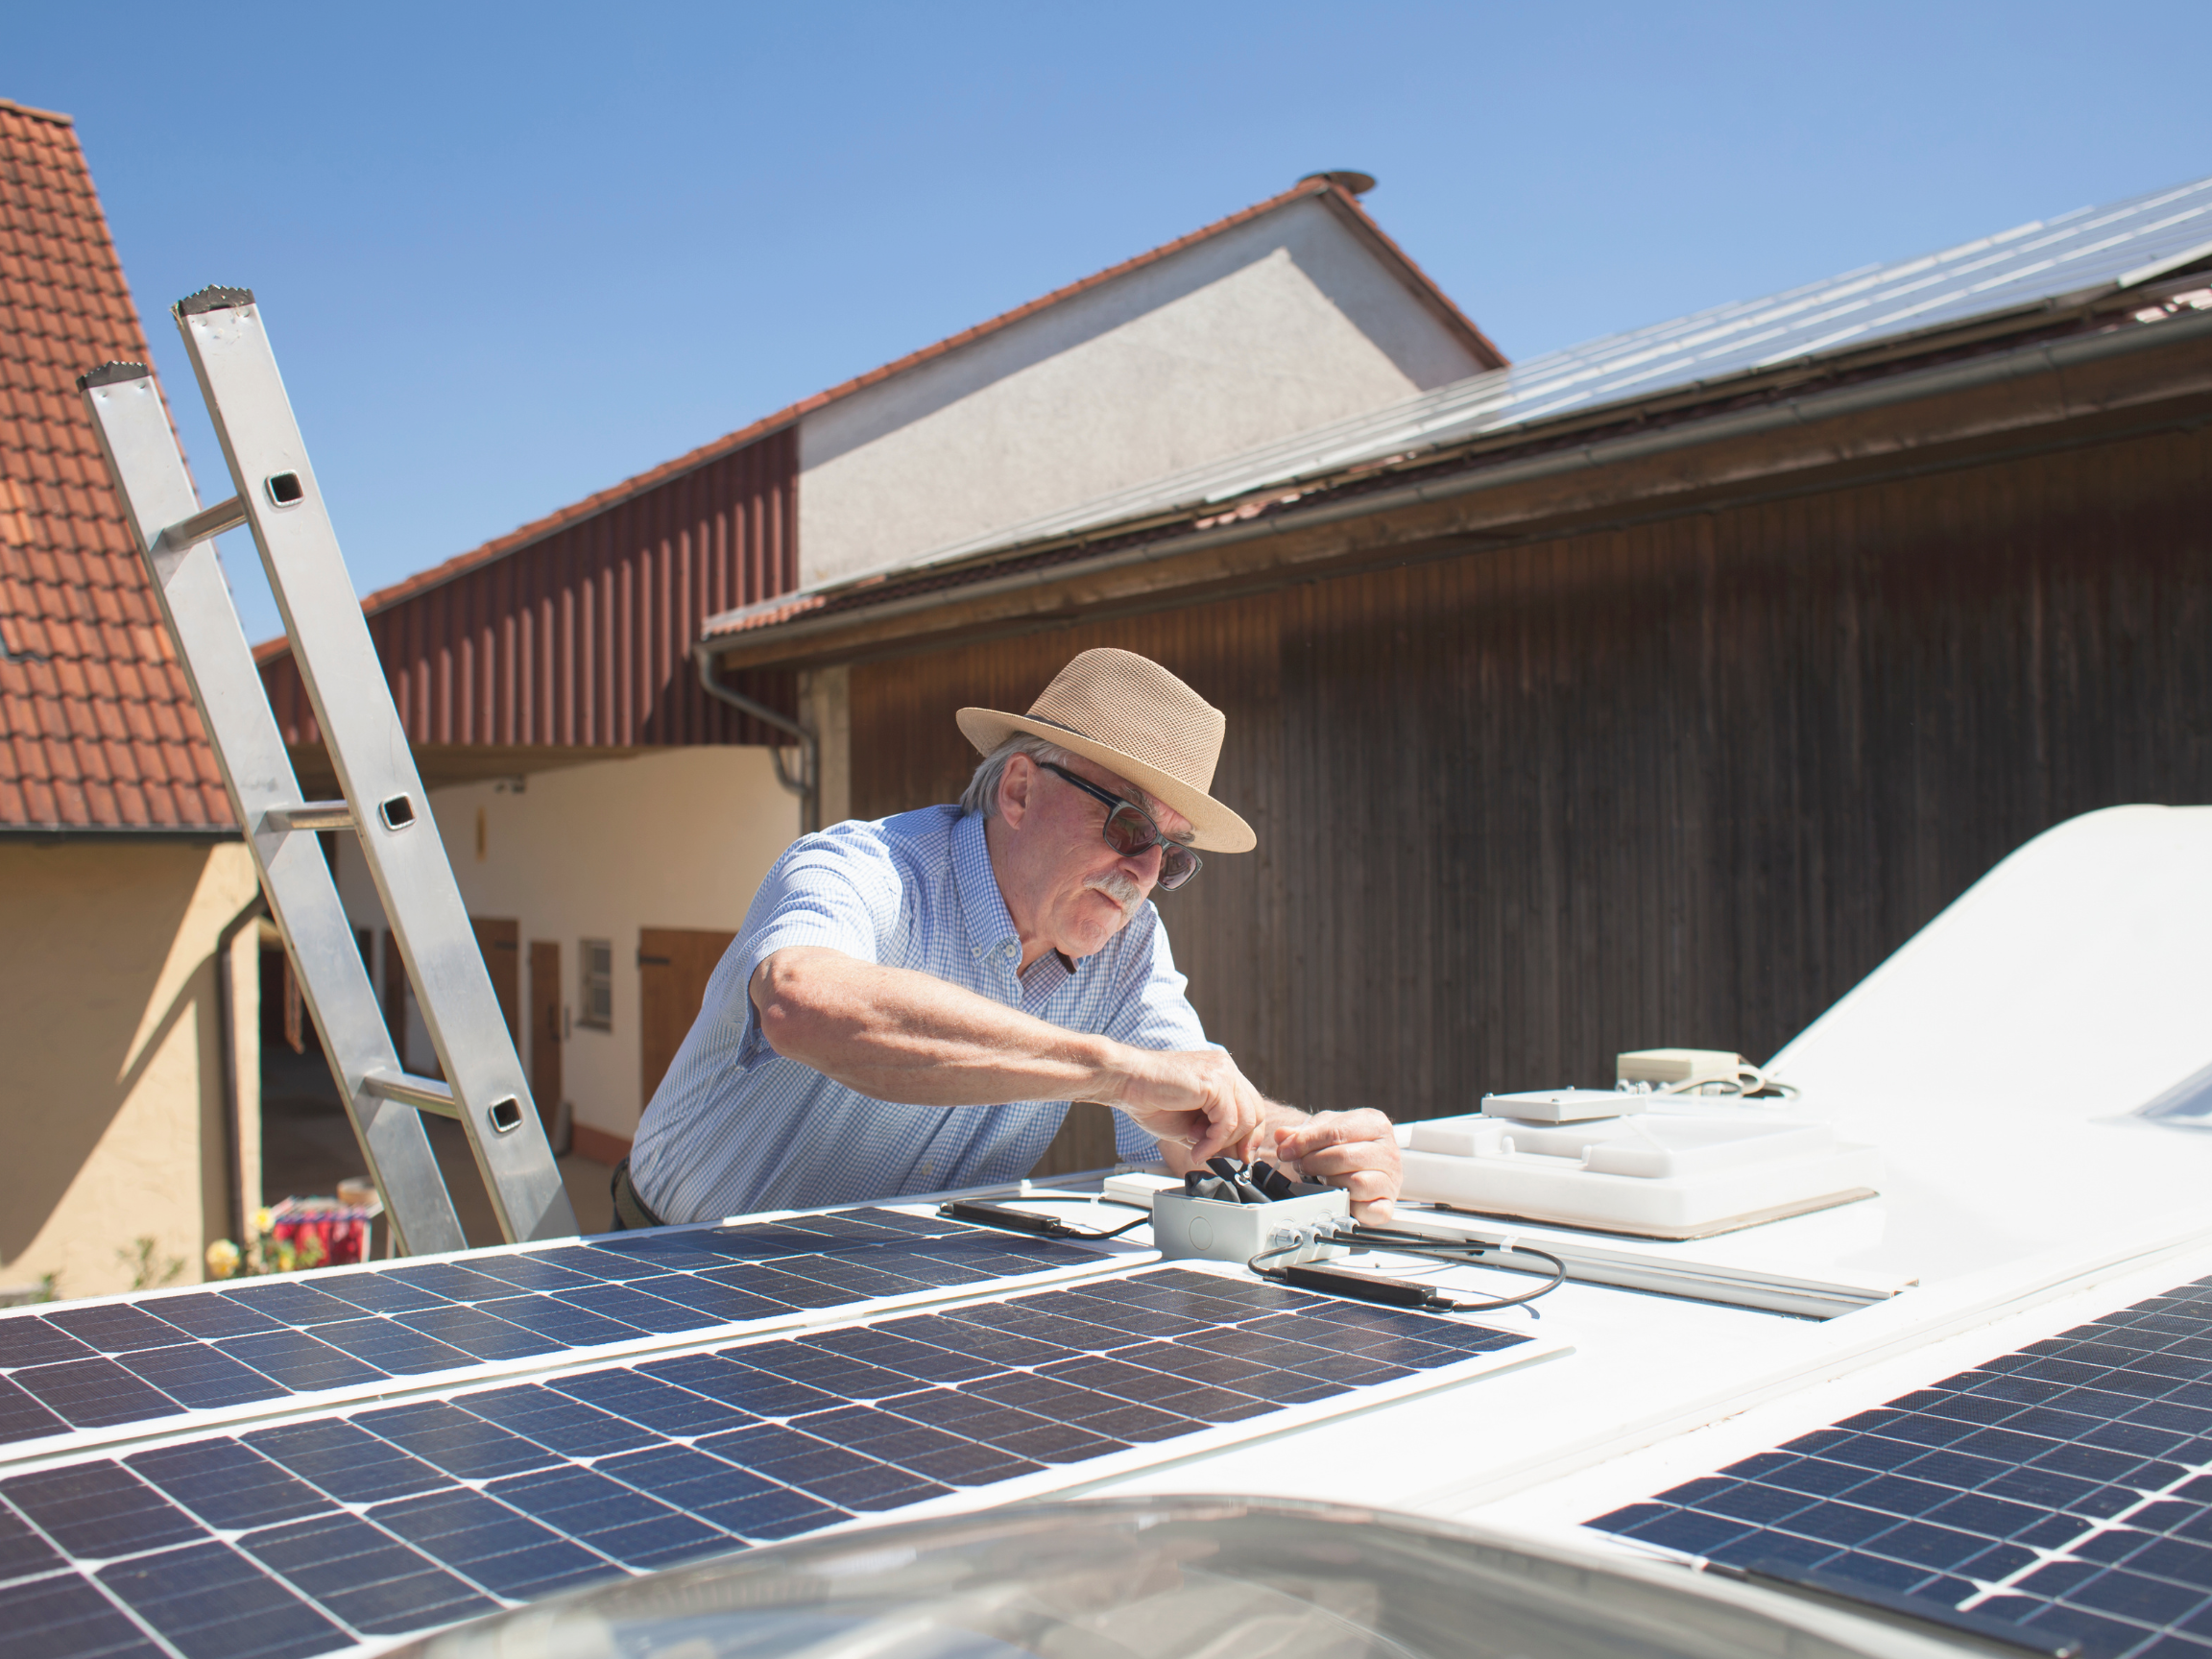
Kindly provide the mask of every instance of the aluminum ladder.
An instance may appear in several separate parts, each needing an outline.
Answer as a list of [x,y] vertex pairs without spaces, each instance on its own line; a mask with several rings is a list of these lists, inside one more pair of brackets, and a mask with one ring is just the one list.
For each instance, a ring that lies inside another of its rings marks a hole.
[[[110,473],[130,516],[230,799],[400,1251],[421,1255],[468,1247],[420,1114],[451,1117],[463,1125],[507,1241],[572,1236],[576,1220],[428,805],[426,795],[318,487],[252,291],[210,286],[172,307],[237,493],[202,508],[149,368],[110,362],[78,379]],[[239,525],[250,526],[345,798],[304,801],[218,561],[213,538]],[[407,1076],[381,1012],[317,832],[343,829],[357,835],[446,1081]]]

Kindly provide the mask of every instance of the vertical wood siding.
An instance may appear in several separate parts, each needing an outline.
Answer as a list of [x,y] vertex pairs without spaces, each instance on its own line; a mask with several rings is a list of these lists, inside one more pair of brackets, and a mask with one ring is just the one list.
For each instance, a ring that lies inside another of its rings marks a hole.
[[1022,709],[1073,651],[1108,643],[1153,655],[1228,712],[1218,793],[1256,824],[1256,853],[1211,858],[1192,886],[1158,901],[1198,1010],[1267,1092],[1319,1109],[1375,1104],[1403,1118],[1471,1110],[1483,1091],[1610,1082],[1617,1050],[1668,1044],[1771,1054],[2003,856],[2052,824],[2110,804],[2212,804],[2212,434],[2200,428],[1925,478],[1881,482],[955,650],[857,665],[851,677],[854,811],[868,817],[954,797],[973,761],[950,716],[963,703]]
[[[417,745],[607,747],[766,742],[773,735],[700,689],[688,653],[706,616],[790,590],[796,584],[796,428],[784,428],[375,613],[369,624],[409,739]],[[318,743],[321,733],[296,666],[288,654],[263,664],[263,676],[287,744]],[[792,706],[790,676],[761,675],[733,679],[733,686],[774,706]]]

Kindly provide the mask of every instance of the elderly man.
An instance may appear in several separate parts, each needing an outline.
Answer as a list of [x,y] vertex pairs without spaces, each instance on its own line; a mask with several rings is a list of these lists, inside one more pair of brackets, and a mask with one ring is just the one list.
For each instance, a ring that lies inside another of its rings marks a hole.
[[1256,839],[1241,818],[1209,795],[1225,717],[1162,666],[1127,651],[1098,649],[1077,655],[1022,716],[971,707],[958,711],[959,729],[984,756],[960,804],[839,826],[795,842],[770,872],[707,990],[700,1014],[644,1115],[630,1161],[615,1176],[616,1218],[625,1226],[706,1220],[764,1209],[811,1207],[1014,1180],[1029,1172],[1076,1099],[1114,1108],[1119,1155],[1181,1171],[1218,1154],[1260,1156],[1347,1190],[1358,1213],[1386,1217],[1399,1182],[1399,1158],[1388,1119],[1374,1110],[1307,1115],[1261,1096],[1225,1050],[1207,1042],[1148,895],[1190,880],[1204,852],[1248,852]]

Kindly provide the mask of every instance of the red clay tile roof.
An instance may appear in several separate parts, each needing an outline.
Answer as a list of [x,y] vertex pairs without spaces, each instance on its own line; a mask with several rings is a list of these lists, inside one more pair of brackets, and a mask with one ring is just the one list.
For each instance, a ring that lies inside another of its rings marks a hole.
[[69,117],[0,100],[0,830],[227,830],[232,824],[225,789],[73,380],[107,359],[147,361],[147,346]]
[[[718,459],[829,404],[1001,329],[1027,317],[1304,198],[1320,197],[1394,269],[1416,295],[1488,367],[1504,367],[1507,361],[1495,346],[1378,226],[1347,189],[1318,174],[1300,180],[1291,189],[801,401],[667,462],[365,597],[364,609],[372,615],[654,487],[667,479]],[[258,644],[254,654],[263,663],[289,651],[288,641],[280,637]]]

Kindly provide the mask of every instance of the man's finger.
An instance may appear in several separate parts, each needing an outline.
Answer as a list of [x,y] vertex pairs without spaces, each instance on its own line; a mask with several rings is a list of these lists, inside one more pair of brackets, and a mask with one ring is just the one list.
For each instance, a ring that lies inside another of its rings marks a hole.
[[1352,1112],[1322,1114],[1281,1132],[1281,1140],[1286,1155],[1302,1158],[1324,1147],[1364,1142],[1395,1141],[1392,1123],[1383,1114],[1368,1108]]
[[1363,1170],[1386,1170],[1395,1174],[1402,1165],[1395,1144],[1364,1142],[1322,1147],[1300,1160],[1301,1166],[1310,1174],[1328,1176],[1345,1175]]
[[1359,1169],[1327,1177],[1326,1184],[1345,1190],[1356,1204],[1397,1196],[1399,1181],[1396,1170]]
[[1241,1145],[1251,1133],[1248,1127],[1232,1118],[1209,1119],[1202,1134],[1191,1149],[1193,1158],[1201,1163],[1215,1156],[1234,1155],[1234,1149]]

